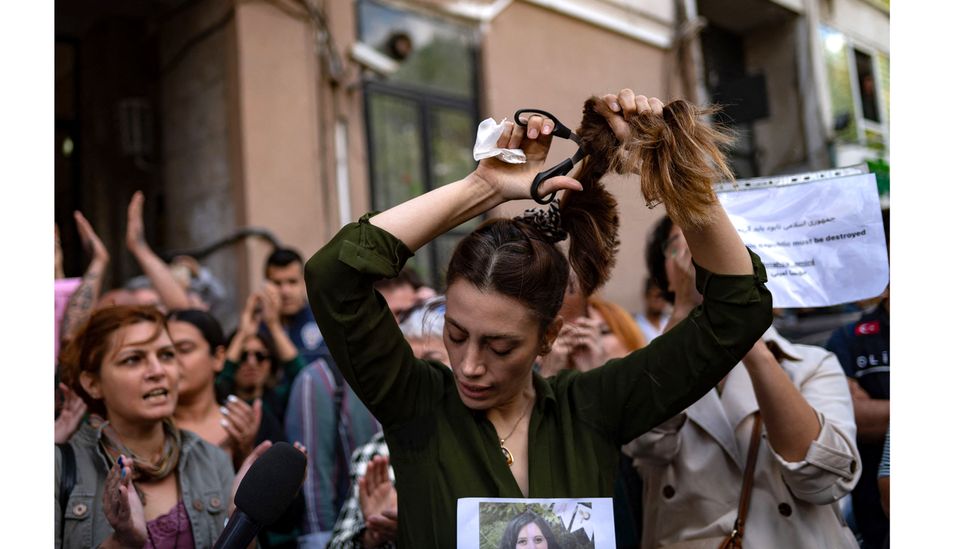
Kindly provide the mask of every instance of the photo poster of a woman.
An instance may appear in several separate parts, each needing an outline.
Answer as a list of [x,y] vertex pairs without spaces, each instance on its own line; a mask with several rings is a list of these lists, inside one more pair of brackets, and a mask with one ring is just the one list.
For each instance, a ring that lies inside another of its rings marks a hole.
[[612,498],[545,499],[463,498],[458,500],[457,544],[460,549],[616,549]]

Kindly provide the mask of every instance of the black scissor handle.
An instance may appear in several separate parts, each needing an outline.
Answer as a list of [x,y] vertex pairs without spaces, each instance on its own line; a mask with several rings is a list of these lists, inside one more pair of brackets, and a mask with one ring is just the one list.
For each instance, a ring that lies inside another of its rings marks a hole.
[[545,197],[539,195],[539,188],[543,182],[551,178],[568,174],[574,166],[573,158],[565,160],[553,167],[537,174],[534,179],[530,188],[530,195],[537,203],[545,205],[550,203],[555,199],[556,191],[554,191]]
[[525,127],[528,123],[521,120],[521,115],[524,113],[537,114],[549,118],[554,124],[554,128],[551,135],[566,139],[572,139],[572,131],[560,122],[556,117],[544,110],[532,108],[524,108],[516,111],[514,118],[516,124]]

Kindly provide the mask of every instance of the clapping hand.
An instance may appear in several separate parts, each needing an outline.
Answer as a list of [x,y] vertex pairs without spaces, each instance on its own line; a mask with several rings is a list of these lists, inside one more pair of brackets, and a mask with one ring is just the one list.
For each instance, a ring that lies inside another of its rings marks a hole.
[[261,421],[262,411],[262,400],[257,398],[251,406],[234,395],[229,395],[226,404],[219,409],[223,415],[221,424],[229,435],[235,466],[240,466],[248,454],[254,449],[254,445]]
[[255,293],[249,296],[242,311],[238,328],[238,333],[244,337],[248,337],[256,335],[261,321],[263,317],[263,310],[259,307],[260,303],[260,295]]
[[74,215],[77,228],[83,247],[91,256],[92,263],[108,264],[110,257],[108,251],[101,240],[88,221],[81,212],[75,210]]
[[572,345],[570,360],[574,368],[583,372],[588,371],[603,365],[608,358],[603,343],[600,324],[598,320],[584,316],[576,319],[571,323],[567,324],[572,328],[568,335]]
[[273,283],[266,282],[262,289],[256,295],[261,306],[262,318],[269,328],[280,324],[280,310],[282,301],[280,291]]
[[366,529],[363,534],[363,545],[368,548],[375,547],[387,542],[395,541],[398,523],[397,514],[397,494],[388,473],[389,459],[383,456],[374,456],[367,466],[366,472],[359,480],[359,497],[361,509],[366,522]]
[[67,442],[77,429],[82,419],[87,411],[87,406],[82,398],[76,394],[73,390],[63,383],[59,383],[59,387],[64,399],[60,414],[55,422],[55,443],[58,444]]
[[133,195],[127,210],[126,241],[127,246],[133,253],[147,247],[145,235],[143,216],[144,196],[141,191],[136,191]]
[[670,240],[664,252],[665,258],[665,269],[669,284],[669,290],[675,294],[675,307],[687,313],[693,308],[702,302],[702,296],[698,293],[695,283],[696,272],[692,259],[691,252],[681,232]]

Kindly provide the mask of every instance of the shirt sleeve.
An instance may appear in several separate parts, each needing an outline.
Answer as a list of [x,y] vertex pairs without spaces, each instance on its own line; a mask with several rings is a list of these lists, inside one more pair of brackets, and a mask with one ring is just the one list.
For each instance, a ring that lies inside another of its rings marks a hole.
[[401,241],[387,232],[370,224],[367,216],[342,228],[337,235],[308,261],[305,268],[305,275],[311,309],[336,363],[349,385],[374,416],[387,428],[422,415],[441,399],[444,392],[443,371],[415,358],[384,299],[373,287],[374,281],[395,276],[413,254]]
[[335,414],[330,390],[314,370],[306,369],[296,380],[292,388],[285,419],[285,431],[288,441],[300,441],[307,448],[308,473],[302,487],[306,505],[305,530],[309,532],[331,531],[335,521],[335,489],[333,477],[336,451],[335,440]]
[[804,398],[817,414],[821,427],[819,435],[811,444],[803,460],[796,462],[787,461],[769,446],[769,450],[782,468],[784,482],[797,499],[820,505],[832,503],[846,495],[853,489],[860,476],[861,463],[856,444],[856,430],[852,401],[845,376],[835,356],[826,352],[814,373],[802,382],[799,388]]
[[748,275],[722,275],[712,273],[696,264],[696,286],[704,301],[689,316],[645,347],[590,371],[566,378],[571,385],[568,390],[580,418],[605,434],[618,445],[623,445],[684,410],[717,384],[739,361],[772,323],[772,298],[765,286],[766,273],[759,257],[749,250],[754,272]]

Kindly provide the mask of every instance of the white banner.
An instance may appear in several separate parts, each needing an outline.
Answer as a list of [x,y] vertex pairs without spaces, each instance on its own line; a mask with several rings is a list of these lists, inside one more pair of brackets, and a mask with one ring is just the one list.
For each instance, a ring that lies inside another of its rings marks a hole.
[[[555,546],[600,549],[616,549],[612,498],[550,499],[460,498],[457,505],[457,548],[462,549],[484,549],[513,548],[538,546],[543,539],[550,548]],[[525,543],[519,544],[521,538]]]
[[[875,297],[882,293],[889,280],[888,258],[878,193],[874,173],[827,177],[822,173],[803,176],[793,176],[777,179],[740,181],[738,191],[718,192],[719,198],[745,244],[760,256],[766,269],[774,307],[783,308],[830,306]],[[727,182],[720,190],[728,190]]]

